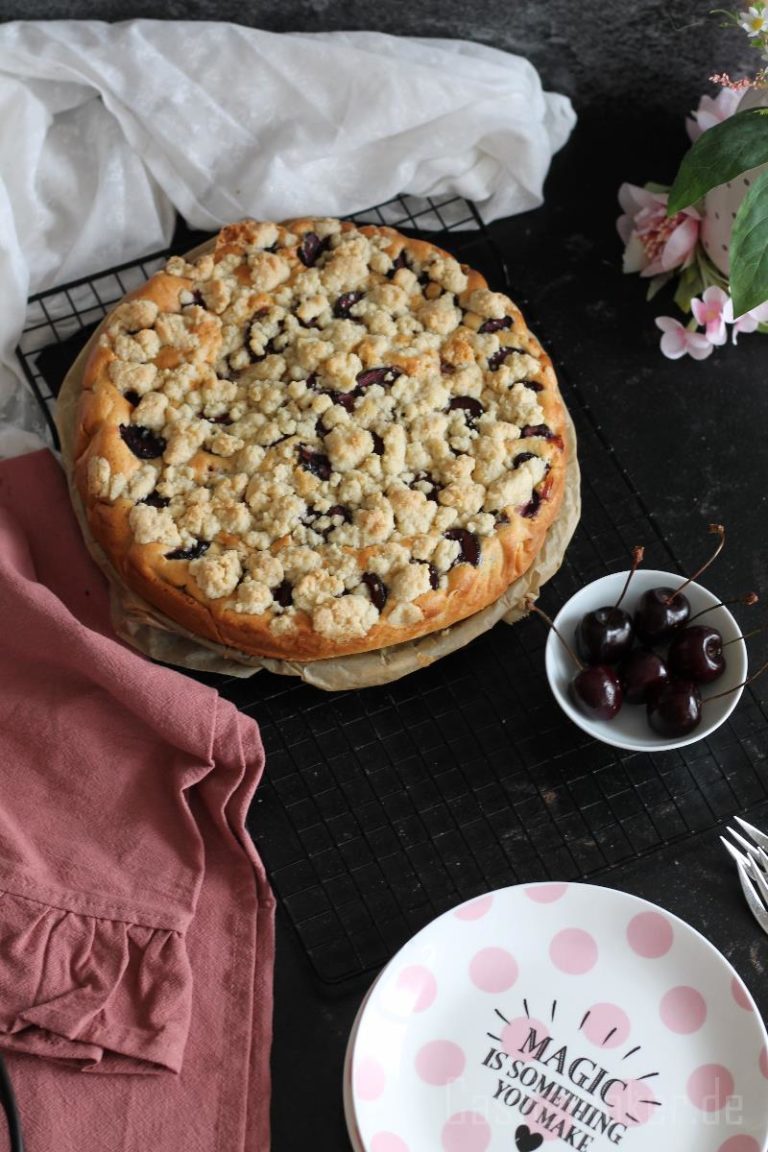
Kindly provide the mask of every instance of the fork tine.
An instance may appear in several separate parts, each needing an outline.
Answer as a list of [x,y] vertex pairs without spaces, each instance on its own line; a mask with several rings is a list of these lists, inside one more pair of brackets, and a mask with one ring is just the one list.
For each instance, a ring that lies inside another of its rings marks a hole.
[[743,863],[737,859],[737,865],[742,888],[749,907],[758,923],[764,932],[768,933],[768,912],[759,897],[747,873]]
[[754,860],[756,864],[764,868],[768,868],[768,858],[762,848],[758,847],[747,840],[734,829],[730,828],[728,830],[737,844],[741,846],[750,859]]
[[[722,836],[720,836],[720,840],[738,866],[739,865],[743,864],[744,860],[748,858],[738,851],[733,844]],[[727,831],[731,831],[730,829],[726,829]]]
[[751,871],[751,878],[757,887],[758,893],[762,900],[764,907],[768,908],[768,884],[763,874],[759,868],[754,867]]
[[739,816],[735,816],[735,819],[760,848],[768,851],[768,835],[759,830]]

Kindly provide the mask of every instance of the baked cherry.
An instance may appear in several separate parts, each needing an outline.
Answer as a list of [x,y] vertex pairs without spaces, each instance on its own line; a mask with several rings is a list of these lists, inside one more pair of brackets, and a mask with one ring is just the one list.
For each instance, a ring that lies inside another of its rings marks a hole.
[[631,650],[621,661],[618,670],[624,698],[627,703],[634,705],[646,703],[650,695],[669,679],[669,673],[666,663],[660,655],[648,648],[641,647]]
[[702,703],[698,685],[691,680],[685,679],[671,679],[652,694],[646,705],[648,722],[656,733],[666,738],[677,738],[687,735],[697,727],[701,719]]
[[364,294],[362,291],[353,291],[342,294],[338,297],[333,308],[333,313],[336,318],[349,318],[351,308],[363,298]]
[[643,558],[644,550],[638,547],[634,549],[632,567],[616,604],[611,607],[601,607],[585,614],[580,621],[576,630],[576,647],[580,658],[588,664],[616,664],[630,651],[634,636],[632,620],[629,614],[620,607],[633,576]]
[[667,658],[669,667],[674,676],[700,683],[709,683],[719,678],[726,669],[726,661],[721,633],[715,628],[704,624],[694,624],[677,633],[671,642]]
[[485,321],[478,329],[478,334],[488,334],[512,327],[513,320],[511,316],[507,315],[501,318],[492,318]]
[[477,536],[466,529],[460,528],[446,530],[444,538],[458,542],[461,551],[453,564],[466,563],[476,567],[480,564],[481,554],[481,545]]
[[307,267],[313,267],[316,262],[330,244],[330,236],[327,236],[322,239],[313,231],[308,231],[304,235],[297,249],[297,254],[302,263]]
[[381,612],[385,607],[388,597],[388,590],[379,576],[372,572],[364,572],[361,577],[361,581],[366,585],[372,602],[377,609]]
[[661,644],[670,640],[676,631],[683,627],[690,617],[690,604],[683,590],[707,569],[721,551],[725,540],[725,531],[723,526],[718,524],[709,524],[709,532],[719,535],[719,541],[713,554],[693,575],[685,580],[677,589],[662,587],[648,590],[642,596],[635,612],[634,621],[635,632],[642,643],[649,645]]
[[171,560],[189,560],[196,559],[205,553],[210,548],[210,542],[198,539],[194,543],[187,547],[182,546],[165,554],[165,558]]
[[120,424],[119,431],[121,438],[135,456],[140,459],[153,459],[161,457],[165,451],[167,444],[166,440],[148,428],[138,425],[130,425]]

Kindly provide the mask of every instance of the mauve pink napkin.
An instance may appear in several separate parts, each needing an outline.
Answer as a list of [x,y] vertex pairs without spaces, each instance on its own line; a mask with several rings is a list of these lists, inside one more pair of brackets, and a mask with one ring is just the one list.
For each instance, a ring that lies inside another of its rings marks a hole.
[[50,453],[42,452],[0,463],[0,1041],[14,1082],[29,1152],[205,1152],[267,1149],[268,1131],[274,901],[244,821],[265,761],[257,726],[206,686],[152,663],[117,641],[111,631],[105,582],[84,549],[60,469]]

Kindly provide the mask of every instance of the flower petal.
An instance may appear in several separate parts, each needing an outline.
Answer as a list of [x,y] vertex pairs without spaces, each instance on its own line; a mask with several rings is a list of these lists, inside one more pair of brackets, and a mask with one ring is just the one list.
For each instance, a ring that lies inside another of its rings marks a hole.
[[663,249],[661,256],[661,261],[665,270],[671,270],[681,265],[692,256],[698,240],[699,226],[698,221],[690,217],[686,217],[673,231]]
[[687,350],[691,357],[697,360],[702,360],[708,357],[712,353],[714,346],[709,342],[704,334],[699,333],[689,332],[686,337],[687,341]]
[[683,326],[677,319],[666,316],[659,316],[655,318],[655,325],[663,332],[673,332],[682,330]]
[[667,332],[661,338],[660,345],[660,349],[664,356],[670,359],[678,359],[685,355],[686,349],[685,344],[681,342],[677,333]]
[[715,346],[720,346],[726,343],[727,338],[726,325],[721,316],[716,319],[710,320],[706,326],[706,338],[711,345]]
[[625,250],[623,260],[623,272],[628,273],[638,272],[644,270],[649,262],[643,245],[637,234],[633,232],[630,237],[629,241]]

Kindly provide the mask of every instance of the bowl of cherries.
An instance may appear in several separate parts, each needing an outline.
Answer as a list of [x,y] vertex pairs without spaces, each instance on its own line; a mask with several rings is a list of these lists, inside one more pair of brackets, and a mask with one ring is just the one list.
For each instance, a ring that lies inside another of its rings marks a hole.
[[[562,608],[551,625],[545,652],[546,673],[553,692],[563,711],[586,733],[612,746],[635,751],[659,751],[680,747],[702,739],[722,724],[736,707],[747,678],[747,651],[742,630],[727,606],[696,580],[724,546],[724,531],[721,525],[709,526],[720,538],[714,555],[689,579],[673,573],[639,568],[644,550],[635,548],[631,570],[606,576],[582,588]],[[750,606],[758,597],[750,592],[737,601]]]

